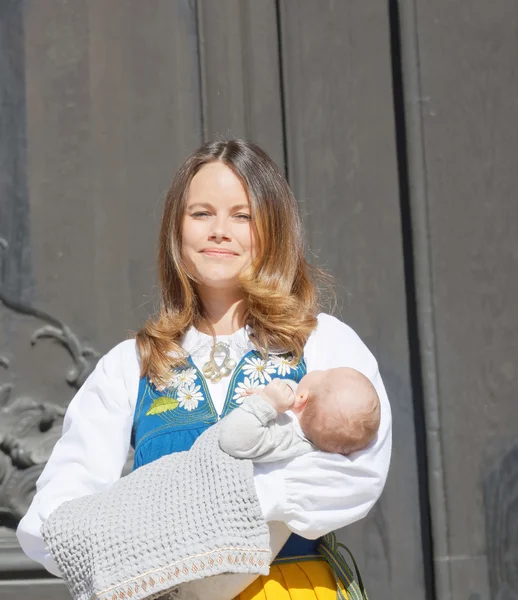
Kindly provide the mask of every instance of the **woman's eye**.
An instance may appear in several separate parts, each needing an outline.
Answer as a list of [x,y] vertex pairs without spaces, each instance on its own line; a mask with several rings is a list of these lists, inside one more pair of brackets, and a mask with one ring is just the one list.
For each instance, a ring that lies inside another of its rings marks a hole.
[[194,218],[202,218],[206,216],[210,216],[210,213],[206,212],[207,211],[203,212],[199,211],[201,212],[192,213],[191,216]]
[[234,216],[239,220],[246,221],[250,221],[251,219],[251,215],[245,214],[238,214]]

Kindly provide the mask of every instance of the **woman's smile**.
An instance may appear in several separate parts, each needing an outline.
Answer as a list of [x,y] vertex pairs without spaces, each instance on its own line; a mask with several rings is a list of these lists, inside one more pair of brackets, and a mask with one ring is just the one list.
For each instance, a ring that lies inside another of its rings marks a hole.
[[232,251],[224,249],[212,248],[207,248],[203,250],[202,249],[201,253],[208,257],[223,258],[228,258],[233,257],[239,255]]

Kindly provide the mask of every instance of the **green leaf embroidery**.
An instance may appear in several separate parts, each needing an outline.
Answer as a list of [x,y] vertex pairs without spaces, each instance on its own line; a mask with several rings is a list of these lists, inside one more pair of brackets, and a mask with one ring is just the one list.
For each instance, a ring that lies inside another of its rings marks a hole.
[[146,416],[154,415],[162,413],[167,411],[176,409],[179,404],[178,400],[168,397],[159,397],[153,402],[149,410],[147,411]]

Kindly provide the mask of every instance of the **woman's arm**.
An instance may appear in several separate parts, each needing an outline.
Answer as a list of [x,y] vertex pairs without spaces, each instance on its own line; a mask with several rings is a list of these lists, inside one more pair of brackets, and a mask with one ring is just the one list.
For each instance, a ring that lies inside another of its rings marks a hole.
[[136,397],[139,378],[139,368],[135,343],[132,339],[118,345],[100,360],[93,372],[72,400],[65,415],[62,437],[57,442],[36,486],[36,494],[28,511],[18,526],[17,535],[21,547],[28,556],[41,564],[51,573],[60,576],[60,572],[48,551],[40,533],[41,525],[58,506],[68,500],[104,490],[119,479],[128,454],[133,414],[132,400]]
[[365,375],[373,384],[379,397],[381,410],[380,425],[376,437],[365,449],[346,456],[316,451],[281,463],[256,465],[254,478],[263,513],[267,521],[284,521],[293,532],[308,538],[316,538],[365,517],[380,496],[388,473],[391,451],[391,413],[389,403],[376,360],[354,331],[336,318],[321,313],[317,329],[308,341],[305,353],[308,370],[323,369],[344,366],[352,367]]

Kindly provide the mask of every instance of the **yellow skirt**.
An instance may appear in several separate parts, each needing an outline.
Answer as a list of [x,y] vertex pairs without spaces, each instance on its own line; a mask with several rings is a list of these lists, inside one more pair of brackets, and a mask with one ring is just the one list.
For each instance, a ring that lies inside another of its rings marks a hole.
[[233,600],[368,600],[354,557],[350,555],[356,569],[358,582],[338,549],[342,547],[349,552],[345,546],[338,544],[334,534],[328,534],[324,539],[319,548],[320,556],[284,558],[275,560],[272,564],[269,575],[265,576],[261,575],[245,590]]
[[309,560],[301,562],[290,562],[272,565],[269,576],[260,576],[244,591],[235,600],[337,600],[337,585],[330,567],[324,560]]

